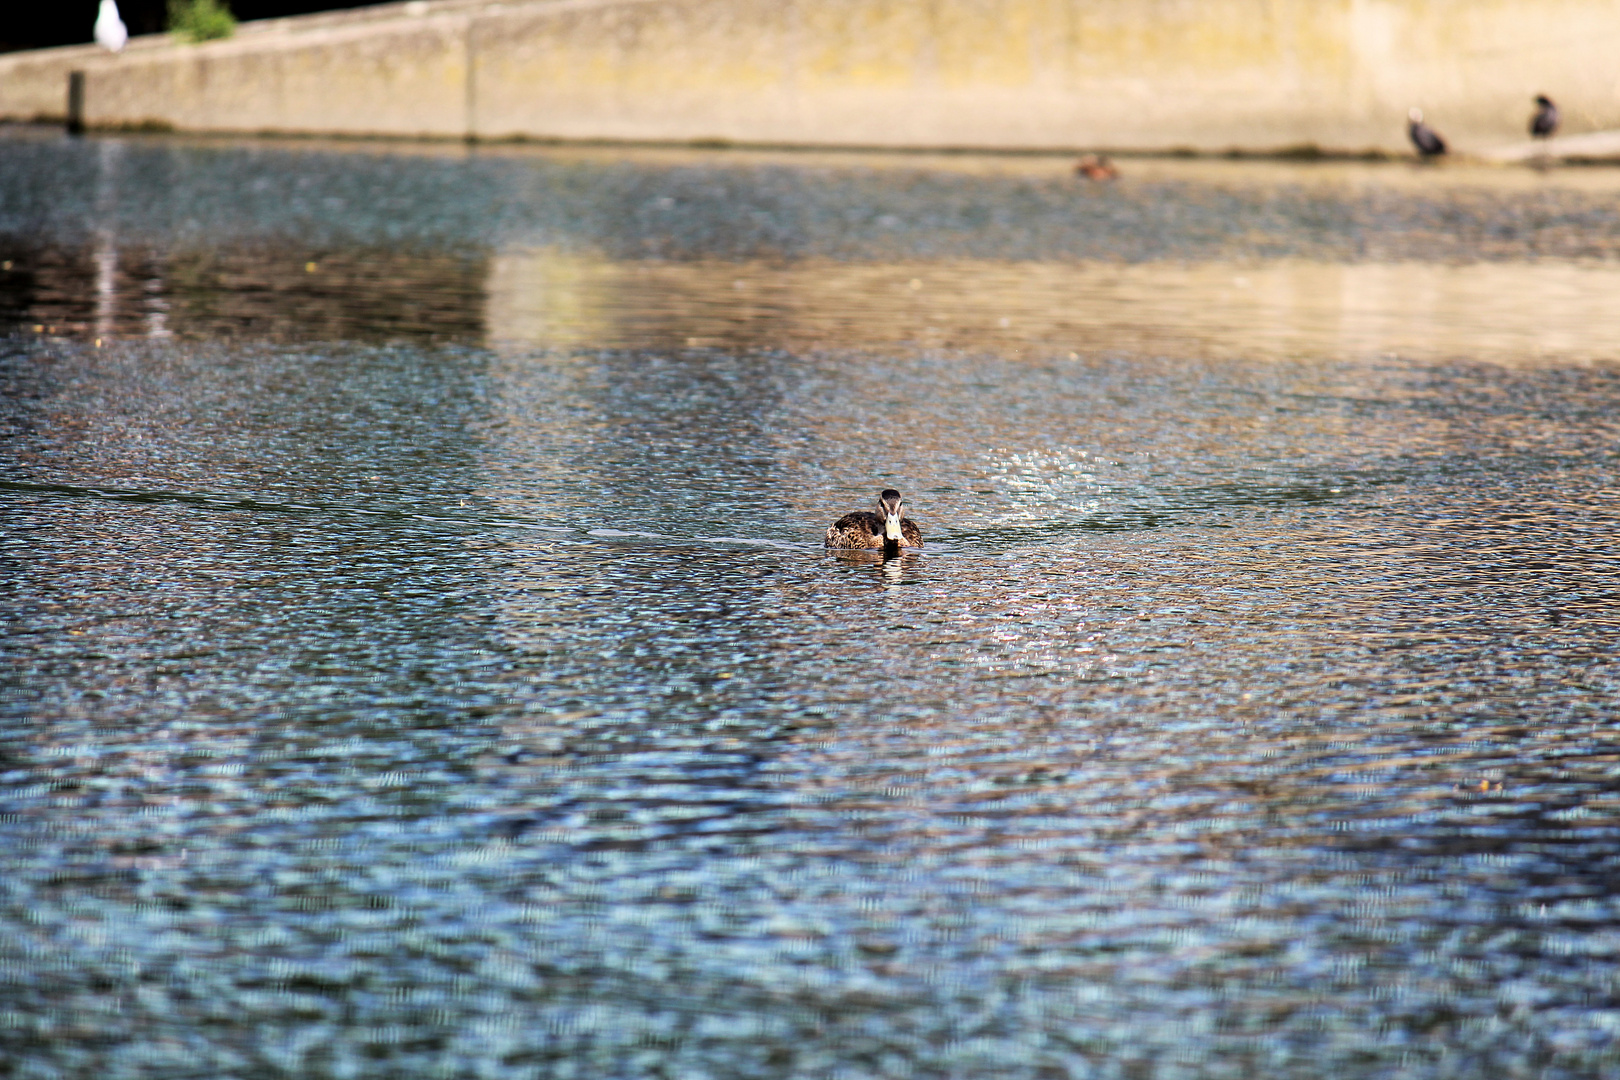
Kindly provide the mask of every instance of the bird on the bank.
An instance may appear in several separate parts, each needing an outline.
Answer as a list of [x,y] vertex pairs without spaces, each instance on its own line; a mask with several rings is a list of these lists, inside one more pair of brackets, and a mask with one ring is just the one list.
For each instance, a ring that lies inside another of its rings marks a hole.
[[1409,137],[1421,156],[1425,158],[1444,154],[1448,151],[1445,141],[1435,130],[1424,122],[1421,109],[1415,108],[1409,109]]
[[1558,108],[1550,98],[1542,94],[1534,98],[1537,109],[1530,122],[1529,132],[1534,138],[1545,139],[1555,134],[1560,122],[1560,116]]
[[1089,180],[1098,181],[1110,181],[1118,178],[1119,170],[1105,155],[1087,154],[1079,159],[1074,167],[1075,173]]
[[828,528],[825,541],[826,547],[845,549],[883,549],[886,554],[897,554],[902,547],[919,548],[923,546],[922,532],[915,522],[903,516],[902,497],[895,489],[884,489],[878,499],[878,511],[857,511],[844,515]]
[[127,29],[120,16],[115,0],[100,0],[98,14],[93,27],[93,37],[97,44],[112,52],[121,52],[129,37]]

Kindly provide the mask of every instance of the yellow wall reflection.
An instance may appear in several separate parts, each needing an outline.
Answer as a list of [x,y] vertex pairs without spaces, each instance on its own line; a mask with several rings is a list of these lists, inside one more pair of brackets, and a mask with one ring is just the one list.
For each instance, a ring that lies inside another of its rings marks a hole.
[[498,346],[611,347],[842,348],[899,345],[975,350],[1229,356],[1351,357],[1381,353],[1432,359],[1465,358],[1505,363],[1613,358],[1620,352],[1620,267],[1598,262],[1492,262],[1455,265],[1411,262],[1350,264],[1312,262],[1111,264],[966,260],[851,263],[820,259],[793,262],[617,260],[541,248],[500,254],[490,260],[485,321],[490,342]]

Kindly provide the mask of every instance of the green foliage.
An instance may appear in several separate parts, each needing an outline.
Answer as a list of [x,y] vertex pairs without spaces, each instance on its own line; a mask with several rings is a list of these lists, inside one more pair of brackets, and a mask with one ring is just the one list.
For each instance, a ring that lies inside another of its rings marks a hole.
[[238,23],[225,0],[168,0],[168,29],[181,38],[195,42],[231,37]]

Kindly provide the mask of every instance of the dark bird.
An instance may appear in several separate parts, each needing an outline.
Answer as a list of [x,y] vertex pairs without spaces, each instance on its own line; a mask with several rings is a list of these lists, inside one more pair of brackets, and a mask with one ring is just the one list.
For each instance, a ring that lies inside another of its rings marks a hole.
[[902,497],[895,489],[884,489],[878,499],[878,512],[856,511],[845,515],[827,529],[825,544],[829,548],[852,549],[883,549],[886,555],[897,554],[902,547],[920,548],[924,545],[921,530],[912,520],[903,517]]
[[1560,123],[1559,110],[1552,100],[1544,95],[1537,95],[1534,99],[1537,109],[1531,120],[1529,130],[1532,137],[1544,139],[1554,135]]
[[1444,154],[1448,151],[1445,141],[1433,128],[1423,122],[1422,110],[1413,107],[1409,112],[1409,137],[1421,156],[1425,158]]
[[1119,170],[1105,155],[1087,154],[1079,159],[1074,167],[1075,174],[1093,181],[1110,181],[1118,178]]

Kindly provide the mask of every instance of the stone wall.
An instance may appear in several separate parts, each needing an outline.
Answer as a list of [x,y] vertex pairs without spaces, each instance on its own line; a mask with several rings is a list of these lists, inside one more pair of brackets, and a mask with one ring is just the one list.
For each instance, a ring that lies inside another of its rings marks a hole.
[[1315,147],[1335,152],[1405,151],[1405,110],[1417,104],[1459,149],[1484,149],[1522,140],[1533,94],[1546,91],[1562,104],[1569,133],[1620,127],[1620,0],[506,0],[417,0],[348,12],[245,24],[234,39],[197,45],[140,37],[119,57],[85,46],[0,56],[0,116],[12,119],[61,118],[69,70],[86,72],[86,122],[92,127],[353,135],[620,140],[942,148],[1274,151]]

